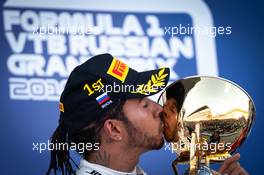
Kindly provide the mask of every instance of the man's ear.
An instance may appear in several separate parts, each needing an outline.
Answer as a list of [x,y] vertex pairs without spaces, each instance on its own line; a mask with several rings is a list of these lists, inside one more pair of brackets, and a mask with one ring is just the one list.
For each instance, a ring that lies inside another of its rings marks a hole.
[[121,122],[122,121],[111,119],[109,119],[105,121],[104,124],[103,128],[106,135],[112,140],[118,141],[122,140],[122,136],[124,131],[123,132],[123,128]]

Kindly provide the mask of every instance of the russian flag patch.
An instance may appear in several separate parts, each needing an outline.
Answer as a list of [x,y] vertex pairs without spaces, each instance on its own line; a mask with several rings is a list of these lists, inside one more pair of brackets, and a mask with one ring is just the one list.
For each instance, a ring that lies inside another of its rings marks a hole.
[[112,103],[112,102],[106,92],[102,94],[96,98],[97,101],[99,105],[103,108],[104,108],[110,104]]

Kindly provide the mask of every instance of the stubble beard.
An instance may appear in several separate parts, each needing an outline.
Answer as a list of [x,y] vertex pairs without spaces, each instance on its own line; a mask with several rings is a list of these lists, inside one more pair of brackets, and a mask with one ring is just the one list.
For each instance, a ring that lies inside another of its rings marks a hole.
[[[138,128],[131,122],[127,119],[127,120],[125,123],[128,135],[129,136],[128,141],[128,145],[134,148],[142,148],[146,150],[158,150],[162,148],[164,144],[164,140],[162,136],[156,136],[145,133],[139,128]],[[159,129],[159,133],[161,133],[163,132],[163,128],[161,123],[160,122]]]

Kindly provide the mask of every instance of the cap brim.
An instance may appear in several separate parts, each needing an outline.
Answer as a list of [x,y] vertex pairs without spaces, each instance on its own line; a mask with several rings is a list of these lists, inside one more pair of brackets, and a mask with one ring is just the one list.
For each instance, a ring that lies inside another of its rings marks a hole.
[[142,98],[148,96],[150,96],[156,94],[165,88],[168,82],[169,78],[170,71],[169,68],[161,68],[159,69],[142,72],[139,72],[135,82],[133,83],[134,87],[133,90],[132,90],[126,94],[126,98]]

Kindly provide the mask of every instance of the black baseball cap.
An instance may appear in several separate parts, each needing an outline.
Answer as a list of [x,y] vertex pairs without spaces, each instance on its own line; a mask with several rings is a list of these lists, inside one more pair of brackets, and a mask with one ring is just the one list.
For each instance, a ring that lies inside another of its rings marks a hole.
[[60,118],[59,122],[65,133],[72,134],[86,126],[92,122],[103,116],[103,114],[114,106],[122,99],[141,98],[155,94],[161,91],[167,85],[169,78],[169,68],[162,68],[143,72],[139,72],[127,66],[126,64],[109,54],[103,54],[92,57],[82,64],[76,67],[71,73],[61,95],[59,107],[60,111]]

